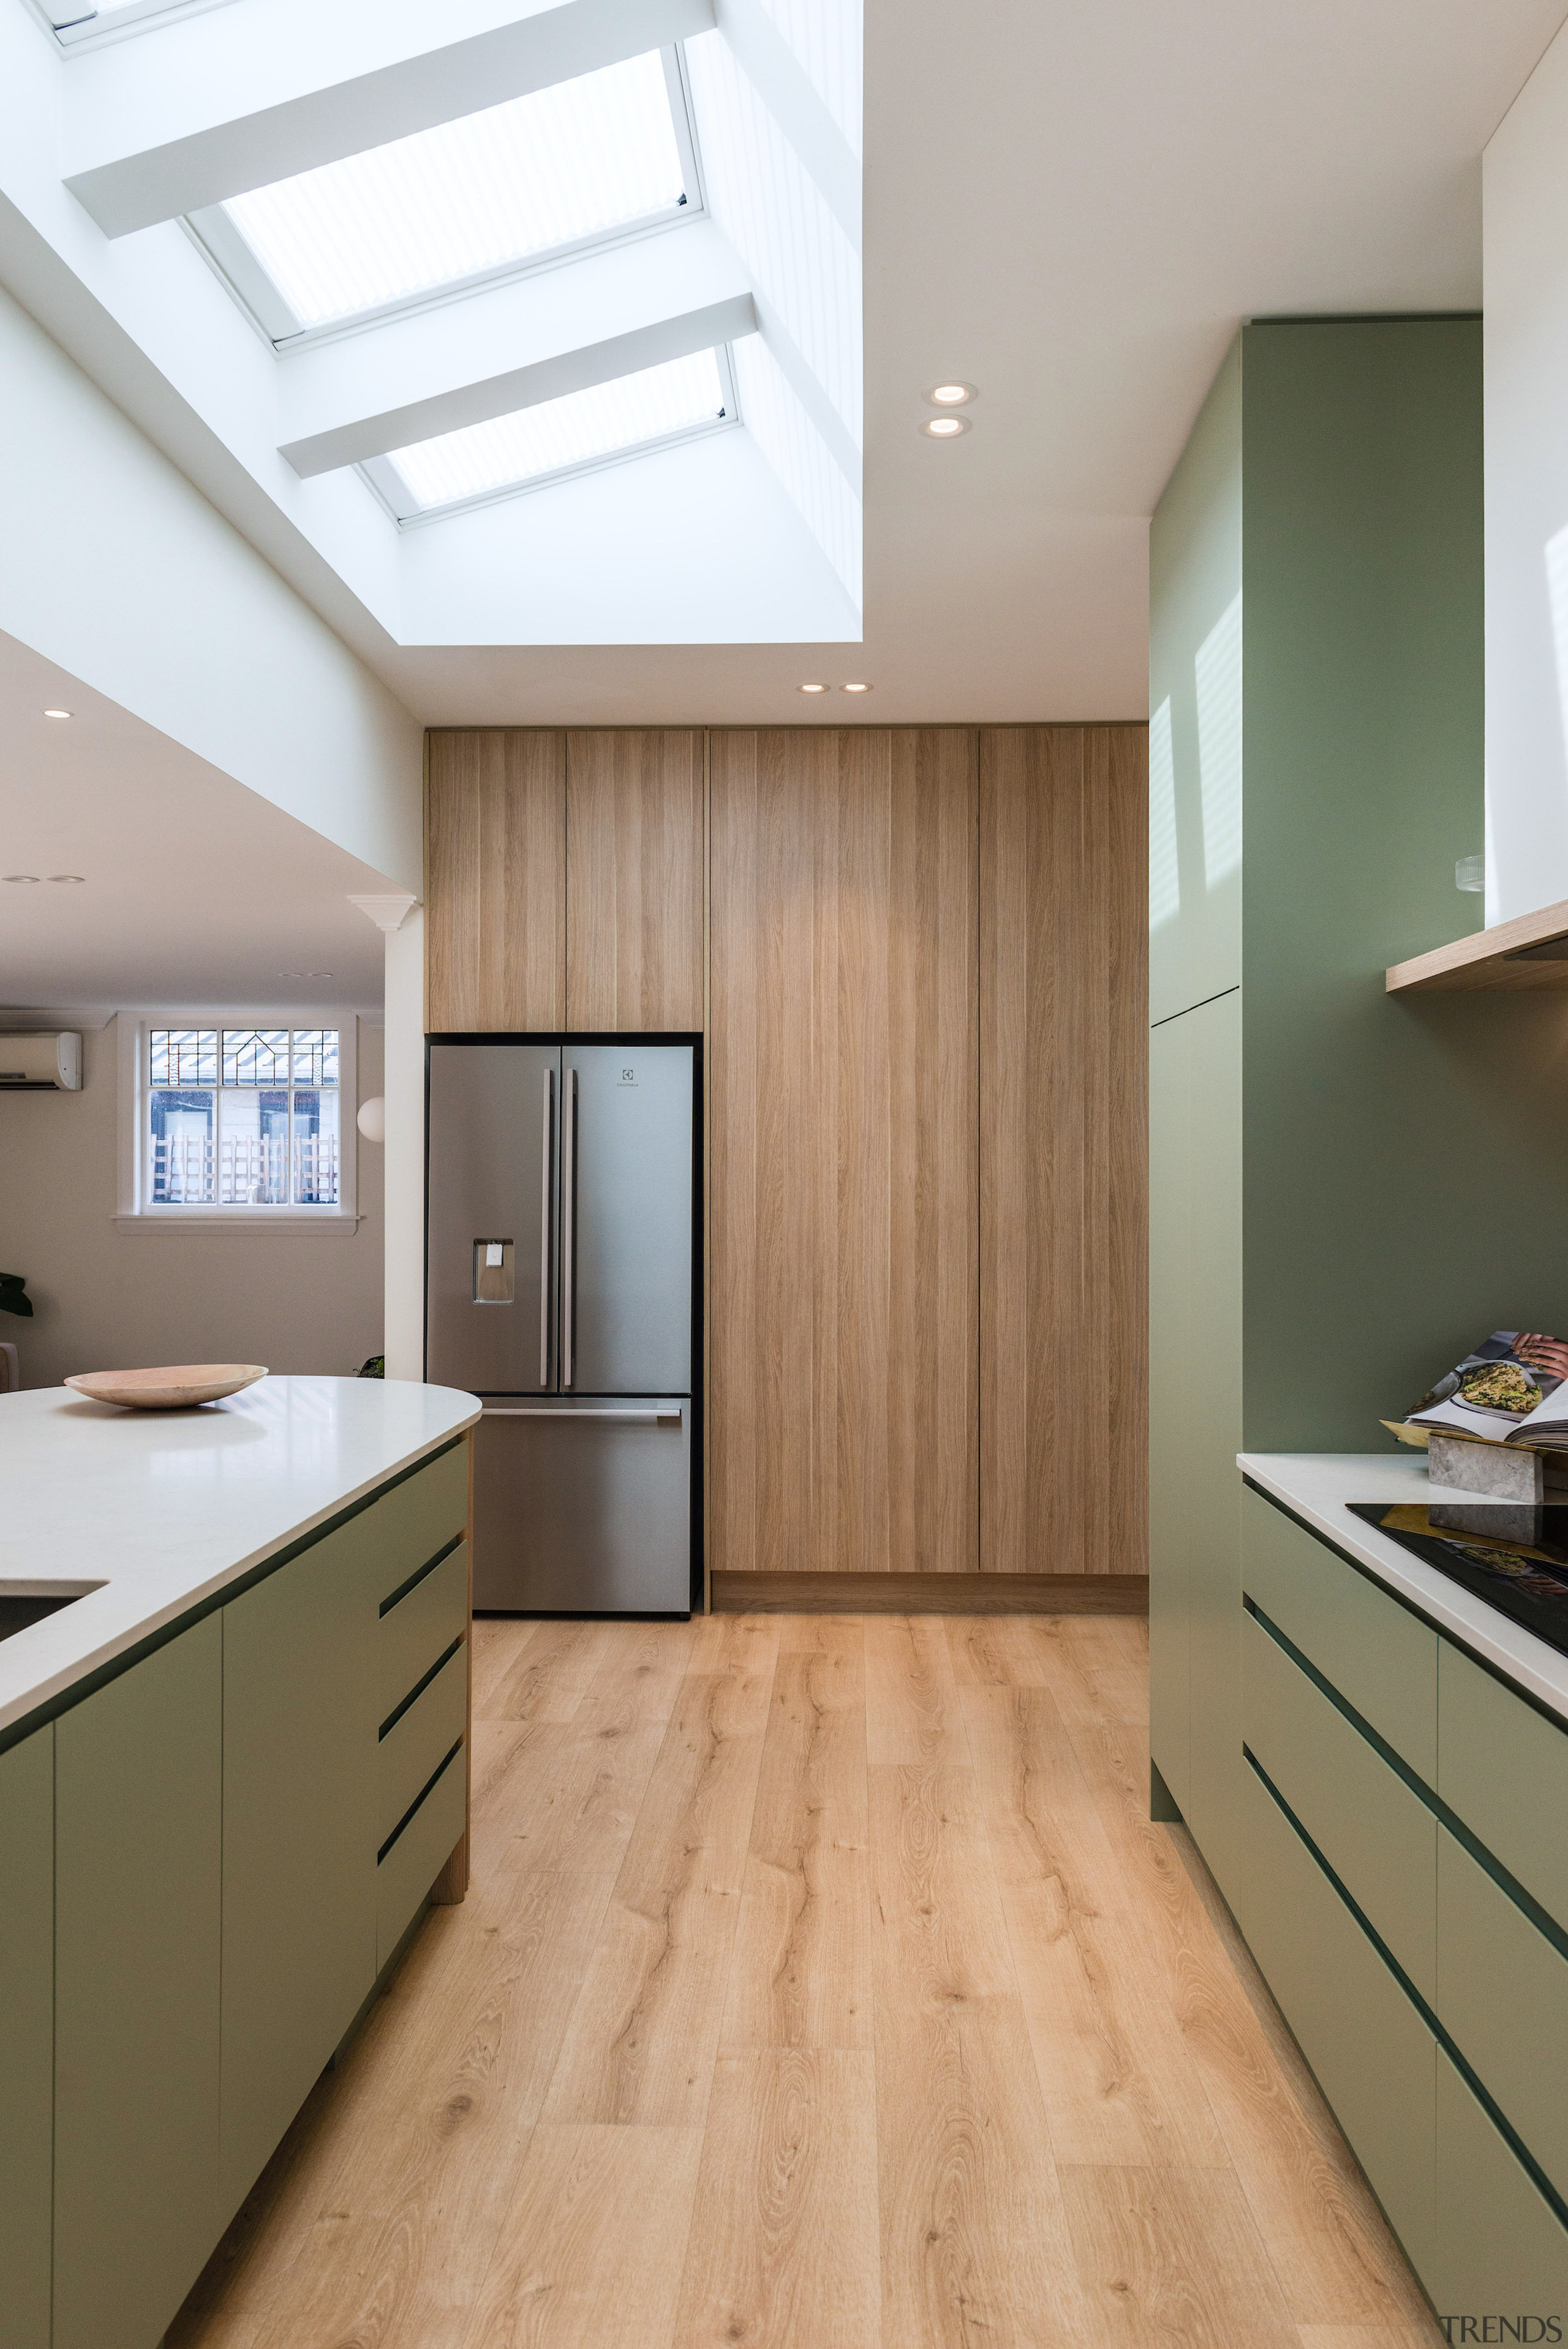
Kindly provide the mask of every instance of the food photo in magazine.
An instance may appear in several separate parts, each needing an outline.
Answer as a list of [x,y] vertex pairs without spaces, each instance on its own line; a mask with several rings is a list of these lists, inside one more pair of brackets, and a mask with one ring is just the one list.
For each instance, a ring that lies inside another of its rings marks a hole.
[[1568,1342],[1540,1332],[1495,1330],[1407,1413],[1408,1425],[1442,1429],[1486,1441],[1568,1452]]

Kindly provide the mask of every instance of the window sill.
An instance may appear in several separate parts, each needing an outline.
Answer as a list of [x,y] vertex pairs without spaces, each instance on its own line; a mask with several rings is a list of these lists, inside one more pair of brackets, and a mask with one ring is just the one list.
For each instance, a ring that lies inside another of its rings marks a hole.
[[127,1236],[220,1236],[268,1237],[275,1238],[325,1237],[354,1237],[361,1218],[355,1213],[334,1211],[318,1212],[278,1210],[264,1213],[190,1214],[179,1210],[163,1214],[143,1212],[117,1214],[113,1219],[119,1231]]

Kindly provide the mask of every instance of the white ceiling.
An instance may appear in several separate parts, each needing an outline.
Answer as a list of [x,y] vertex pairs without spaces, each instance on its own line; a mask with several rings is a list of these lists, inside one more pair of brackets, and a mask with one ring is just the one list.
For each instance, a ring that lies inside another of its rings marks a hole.
[[[1477,308],[1480,305],[1480,150],[1563,18],[1562,0],[1004,0],[970,16],[932,0],[867,0],[864,215],[866,389],[864,647],[385,651],[376,666],[425,720],[831,719],[851,705],[798,697],[799,678],[865,676],[877,689],[855,714],[903,720],[1146,715],[1146,523],[1237,323],[1253,315]],[[944,446],[919,438],[924,388],[950,375],[979,386],[972,433]]]
[[[124,1004],[378,1007],[383,999],[383,936],[347,895],[385,893],[387,881],[294,819],[6,636],[0,637],[0,874],[82,874],[83,885],[0,884],[0,1006],[63,1007]],[[286,970],[328,972],[331,978],[284,980]],[[45,719],[47,707],[69,709],[68,721]]]
[[[58,255],[97,285],[95,317],[38,263],[22,296],[423,721],[829,720],[838,717],[928,719],[1138,716],[1146,709],[1146,521],[1236,323],[1251,314],[1466,308],[1480,305],[1480,151],[1559,25],[1563,0],[1003,0],[968,16],[928,0],[867,0],[864,172],[866,393],[864,636],[810,645],[757,626],[715,542],[669,524],[681,508],[675,452],[621,471],[631,515],[634,477],[647,468],[635,526],[696,573],[690,635],[754,632],[758,643],[508,645],[395,641],[347,585],[361,514],[320,483],[314,543],[271,490],[228,458],[178,390],[179,336],[150,336],[147,367],[105,307],[129,292],[130,264],[199,267],[170,222],[105,246],[80,211],[47,213]],[[512,563],[511,633],[543,632],[552,605],[547,492],[525,502],[541,559]],[[950,375],[980,386],[970,433],[944,446],[920,438],[925,388]],[[102,51],[88,84],[109,114],[128,58],[155,74],[162,35]],[[801,700],[794,687],[809,677],[871,681],[872,700]],[[333,0],[322,36],[409,15]],[[40,208],[57,161],[39,150],[29,184]],[[512,14],[543,25],[573,13],[520,0]],[[698,17],[735,0],[656,0]],[[207,321],[215,368],[233,316]],[[193,21],[234,26],[256,0]],[[590,635],[574,605],[562,634]],[[268,0],[292,19],[305,0]],[[453,537],[449,564],[471,560]]]
[[[181,436],[178,403],[142,403],[156,437],[426,723],[1136,718],[1146,711],[1146,523],[1236,323],[1252,315],[1468,308],[1480,305],[1480,151],[1558,26],[1564,0],[1004,0],[968,18],[927,0],[869,0],[864,205],[866,385],[864,644],[398,647],[309,551],[265,525],[258,499],[229,498],[209,435]],[[0,872],[84,872],[85,886],[0,885],[0,1004],[202,1003],[373,1006],[382,999],[382,940],[346,897],[387,884],[326,840],[7,637],[0,640]],[[945,446],[921,438],[926,388],[954,376],[979,386],[971,432]],[[794,688],[802,678],[871,680],[872,698],[802,700]],[[54,702],[77,712],[67,725],[40,716]]]

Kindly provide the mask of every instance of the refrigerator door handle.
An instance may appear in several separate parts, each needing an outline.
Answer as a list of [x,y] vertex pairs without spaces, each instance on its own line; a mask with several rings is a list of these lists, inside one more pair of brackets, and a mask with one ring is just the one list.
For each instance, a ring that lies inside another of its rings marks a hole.
[[482,1407],[484,1419],[516,1417],[555,1420],[567,1426],[585,1421],[608,1421],[644,1425],[681,1425],[683,1414],[680,1410],[582,1409],[565,1413],[546,1407],[528,1406],[494,1406],[487,1404]]
[[570,1389],[573,1380],[573,1350],[576,1162],[577,1144],[577,1071],[572,1069],[563,1075],[563,1152],[562,1222],[561,1326],[562,1387]]
[[548,1388],[550,1376],[550,1328],[552,1205],[552,1134],[553,1099],[553,1071],[547,1068],[543,1072],[542,1161],[542,1185],[541,1256],[540,1387]]

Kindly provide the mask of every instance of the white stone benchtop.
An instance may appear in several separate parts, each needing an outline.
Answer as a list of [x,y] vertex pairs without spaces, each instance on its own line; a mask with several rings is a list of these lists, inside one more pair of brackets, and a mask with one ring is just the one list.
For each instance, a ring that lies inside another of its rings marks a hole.
[[1250,1480],[1353,1559],[1441,1630],[1568,1723],[1568,1658],[1350,1512],[1350,1502],[1425,1506],[1430,1499],[1493,1502],[1497,1496],[1429,1486],[1425,1454],[1408,1450],[1398,1454],[1344,1455],[1241,1454],[1237,1464]]
[[45,1595],[61,1585],[102,1585],[0,1643],[0,1733],[19,1721],[463,1432],[480,1416],[477,1398],[454,1390],[405,1381],[277,1375],[221,1402],[171,1413],[131,1412],[89,1401],[63,1387],[0,1395],[0,1593]]

